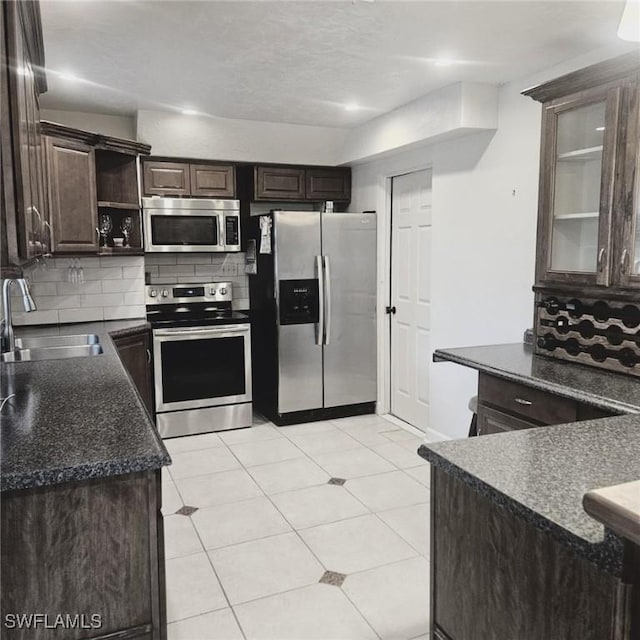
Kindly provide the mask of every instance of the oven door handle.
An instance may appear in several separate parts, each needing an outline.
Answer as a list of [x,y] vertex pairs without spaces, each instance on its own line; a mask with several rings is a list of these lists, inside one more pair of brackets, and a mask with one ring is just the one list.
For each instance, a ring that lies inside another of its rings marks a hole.
[[164,337],[172,337],[201,335],[203,336],[234,332],[234,333],[245,332],[249,332],[249,325],[222,325],[216,328],[204,328],[200,327],[192,328],[166,329],[153,329],[153,336]]

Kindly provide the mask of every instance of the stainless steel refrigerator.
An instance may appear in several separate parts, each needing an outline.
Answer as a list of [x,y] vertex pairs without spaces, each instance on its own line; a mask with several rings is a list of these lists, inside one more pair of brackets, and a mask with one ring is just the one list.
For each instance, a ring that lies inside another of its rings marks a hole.
[[283,424],[374,412],[376,396],[376,214],[344,213],[324,213],[305,211],[276,211],[269,215],[271,222],[270,254],[260,253],[260,220],[252,219],[251,237],[257,244],[257,274],[249,276],[253,330],[252,349],[255,403],[258,409],[277,424]]

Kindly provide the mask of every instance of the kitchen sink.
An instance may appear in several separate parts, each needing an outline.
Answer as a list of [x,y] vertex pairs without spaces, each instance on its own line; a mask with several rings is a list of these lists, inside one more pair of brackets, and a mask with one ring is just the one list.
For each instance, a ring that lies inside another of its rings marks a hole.
[[16,349],[20,350],[29,349],[37,349],[53,347],[69,347],[91,345],[99,345],[99,336],[95,334],[79,334],[77,335],[65,335],[38,337],[32,337],[16,338],[15,343]]
[[104,353],[101,344],[83,344],[83,345],[24,348],[2,354],[1,359],[2,362],[17,362],[47,360],[94,356]]

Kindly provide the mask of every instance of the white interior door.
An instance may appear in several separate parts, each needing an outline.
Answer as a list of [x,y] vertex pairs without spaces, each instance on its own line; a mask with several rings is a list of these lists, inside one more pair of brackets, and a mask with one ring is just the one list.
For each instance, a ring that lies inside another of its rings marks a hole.
[[429,422],[429,383],[431,278],[430,269],[432,236],[431,185],[431,170],[424,170],[392,178],[391,273],[391,308],[395,307],[395,313],[390,313],[391,333],[391,413],[401,419],[422,430],[426,430]]

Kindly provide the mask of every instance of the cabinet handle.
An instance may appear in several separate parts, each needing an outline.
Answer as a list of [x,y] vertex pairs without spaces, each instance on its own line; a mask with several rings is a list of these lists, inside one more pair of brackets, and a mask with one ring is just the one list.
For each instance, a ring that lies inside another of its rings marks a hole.
[[48,228],[48,232],[49,240],[46,253],[45,255],[47,256],[51,256],[52,254],[53,242],[53,237],[52,228],[49,222],[45,220],[44,220],[42,224]]
[[147,362],[149,364],[151,364],[151,358],[152,358],[150,349],[148,348],[146,348]]
[[530,406],[534,403],[531,401],[530,401],[520,398],[517,397],[513,399],[515,403],[525,406]]
[[621,259],[620,264],[621,273],[622,275],[626,275],[628,267],[628,261],[629,253],[628,249],[624,249]]
[[101,237],[100,231],[98,227],[95,228],[97,236],[98,248],[100,247],[100,243]]
[[599,272],[603,271],[605,252],[605,248],[603,246],[599,251],[598,255],[597,266],[598,272]]

